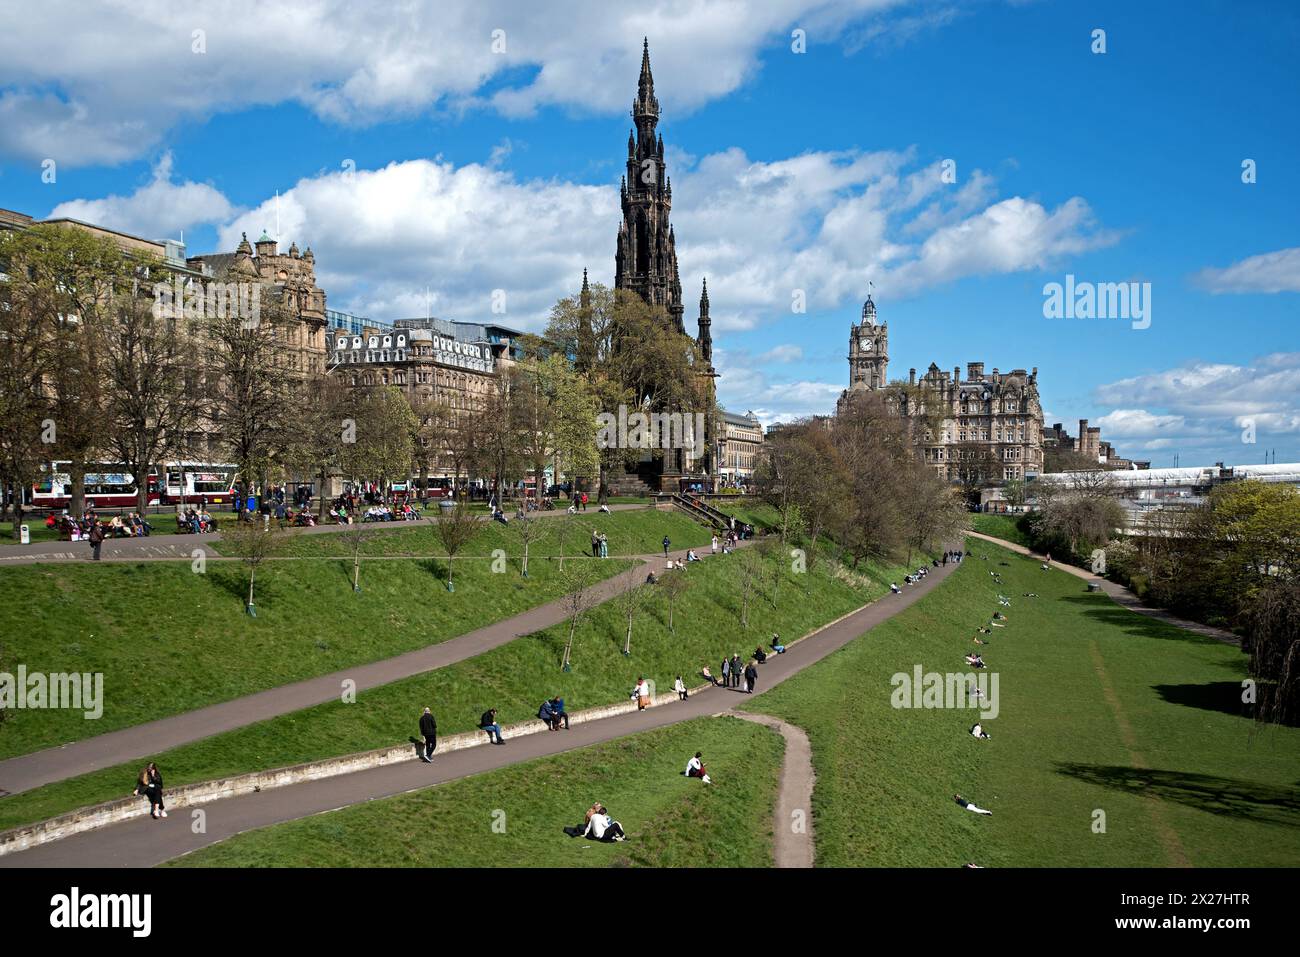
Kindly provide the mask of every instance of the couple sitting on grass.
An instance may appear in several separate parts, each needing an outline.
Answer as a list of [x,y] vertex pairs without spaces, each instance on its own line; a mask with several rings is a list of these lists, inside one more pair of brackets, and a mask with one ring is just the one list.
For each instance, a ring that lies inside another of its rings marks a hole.
[[563,828],[564,832],[570,837],[585,837],[604,842],[619,842],[627,840],[620,823],[612,819],[604,805],[597,801],[587,810],[584,825]]

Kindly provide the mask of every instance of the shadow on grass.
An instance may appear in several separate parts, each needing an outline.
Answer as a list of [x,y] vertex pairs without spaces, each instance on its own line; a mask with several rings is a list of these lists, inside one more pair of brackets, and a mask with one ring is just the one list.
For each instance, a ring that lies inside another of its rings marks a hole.
[[1187,772],[1075,763],[1057,763],[1056,771],[1085,782],[1128,793],[1147,795],[1227,817],[1290,827],[1300,827],[1300,790],[1255,782]]
[[1186,641],[1194,643],[1224,644],[1216,638],[1189,631],[1172,624],[1123,608],[1104,595],[1084,595],[1063,595],[1059,600],[1087,606],[1081,610],[1084,615],[1100,624],[1116,628],[1135,636],[1164,640]]
[[1156,685],[1152,686],[1165,702],[1246,718],[1253,719],[1253,708],[1242,703],[1242,686],[1240,682],[1223,681],[1205,684]]

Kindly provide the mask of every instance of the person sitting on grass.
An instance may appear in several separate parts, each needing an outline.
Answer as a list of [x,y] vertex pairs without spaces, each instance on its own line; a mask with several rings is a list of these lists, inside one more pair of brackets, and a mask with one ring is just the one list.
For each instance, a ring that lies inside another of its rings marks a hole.
[[700,778],[705,785],[712,782],[702,761],[702,752],[697,751],[692,759],[690,759],[683,774],[689,778]]
[[587,825],[583,836],[602,842],[616,842],[626,840],[626,836],[620,824],[612,819],[607,810],[603,805],[598,802],[587,813]]
[[712,686],[719,686],[719,681],[712,673],[708,666],[706,664],[702,669],[701,673],[704,678],[709,681]]
[[955,794],[954,799],[957,804],[963,808],[974,813],[984,815],[992,815],[992,811],[980,808],[973,803],[963,798],[959,794]]
[[786,647],[781,643],[779,634],[774,633],[771,642],[771,646],[774,652],[778,654],[784,654],[786,651]]
[[760,664],[765,663],[767,656],[760,645],[754,650],[753,656],[756,662]]
[[901,594],[901,590],[897,584],[891,581],[890,589],[893,594]]
[[689,562],[697,562],[700,560],[693,550],[694,549],[688,550],[686,561]]
[[983,668],[985,665],[981,657],[978,653],[972,653],[965,657],[966,662],[971,666],[975,668]]
[[682,676],[678,675],[676,678],[674,685],[674,690],[679,696],[679,700],[687,700],[688,696],[688,691],[684,683]]
[[991,737],[983,728],[981,723],[977,722],[970,730],[970,734],[975,737],[986,740],[990,739]]

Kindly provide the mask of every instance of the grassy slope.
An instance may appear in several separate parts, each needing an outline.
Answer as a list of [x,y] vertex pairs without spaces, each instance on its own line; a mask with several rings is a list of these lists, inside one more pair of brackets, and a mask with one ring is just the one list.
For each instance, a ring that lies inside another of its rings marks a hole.
[[[666,607],[658,591],[636,621],[630,659],[621,654],[625,623],[611,602],[589,612],[575,640],[573,672],[558,670],[568,625],[562,625],[515,641],[480,656],[436,671],[421,674],[360,694],[355,704],[334,702],[279,717],[152,756],[175,785],[401,743],[414,732],[420,708],[432,706],[442,734],[472,730],[482,710],[495,705],[505,723],[530,720],[543,697],[561,693],[570,711],[623,700],[641,673],[668,690],[676,674],[694,675],[707,660],[716,671],[724,654],[745,653],[776,631],[790,639],[833,619],[885,592],[892,568],[847,583],[831,575],[828,562],[816,563],[806,575],[785,574],[773,610],[769,580],[752,600],[748,632],[739,629],[739,556],[718,556],[689,569],[694,585],[675,607],[676,636],[668,632]],[[134,762],[0,799],[0,828],[42,819],[65,811],[117,797],[134,772]]]
[[[939,592],[753,703],[753,708],[779,715],[809,729],[818,777],[815,805],[819,862],[837,866],[956,865],[969,860],[1001,866],[1166,866],[1183,855],[1196,866],[1293,865],[1300,855],[1300,794],[1293,785],[1300,754],[1300,729],[1277,729],[1253,738],[1251,721],[1238,713],[1244,658],[1237,649],[1122,610],[1101,595],[1087,595],[1080,579],[975,540],[968,546],[991,561],[968,560]],[[1001,593],[1012,598],[1008,627],[995,630],[984,657],[1000,678],[1000,717],[985,723],[994,739],[982,743],[966,734],[976,711],[891,709],[890,676],[921,663],[925,671],[962,671],[972,632],[998,609],[990,568],[1003,574]],[[955,791],[996,812],[991,819],[962,812],[950,799]],[[1106,834],[1092,833],[1093,811],[1106,812]]]
[[1015,515],[987,514],[976,513],[970,516],[973,530],[982,534],[988,535],[1026,547],[1031,546],[1030,537],[1023,525],[1026,517]]
[[711,499],[708,503],[724,513],[733,517],[738,521],[753,525],[756,529],[779,526],[780,522],[779,512],[772,506],[756,499],[750,499],[738,502],[731,502],[721,499]]
[[[258,576],[256,620],[243,613],[247,573],[235,563],[209,562],[204,574],[195,574],[187,562],[31,565],[0,569],[0,626],[6,661],[25,664],[29,672],[103,672],[104,716],[91,722],[74,710],[11,710],[0,729],[0,758],[30,752],[437,643],[559,597],[563,587],[552,562],[530,560],[530,579],[521,579],[516,566],[504,574],[492,574],[489,555],[498,547],[515,556],[521,551],[509,528],[486,526],[455,565],[456,592],[445,590],[446,561],[425,559],[363,562],[361,594],[352,593],[347,561],[283,561],[265,566]],[[666,531],[680,545],[705,543],[708,531],[681,515],[648,511],[602,515],[614,555],[625,540],[637,551],[651,551]],[[326,550],[343,545],[334,535],[301,538],[293,544]],[[557,538],[533,544],[534,559],[557,551]],[[570,537],[590,538],[585,526],[564,518]],[[603,575],[617,574],[627,563],[610,559],[599,567]],[[371,538],[373,544],[408,532],[385,532]],[[427,541],[434,532],[419,528]]]
[[[709,542],[708,530],[677,510],[648,508],[600,514],[593,505],[587,511],[569,515],[566,510],[541,515],[537,521],[547,534],[531,546],[530,555],[558,554],[562,543],[565,554],[590,553],[590,537],[593,530],[606,533],[611,555],[651,554],[662,551],[661,539],[667,534],[674,548],[697,546]],[[429,521],[388,523],[367,523],[357,526],[367,532],[362,547],[362,555],[445,555],[435,530]],[[290,544],[286,554],[299,557],[352,556],[352,547],[347,541],[349,533],[345,530],[336,533],[300,535]],[[514,524],[504,525],[484,520],[483,528],[462,554],[486,556],[500,547],[513,556],[522,552]],[[224,554],[233,554],[226,543],[217,542],[214,547]]]
[[[782,738],[768,729],[729,717],[699,720],[389,798],[244,834],[172,862],[172,866],[454,867],[769,866],[772,852],[772,813],[783,746]],[[626,843],[608,844],[564,836],[562,827],[579,824],[593,799],[602,801],[630,836]],[[688,756],[702,749],[715,782],[707,786],[680,776]],[[497,820],[504,820],[504,834],[492,830]]]

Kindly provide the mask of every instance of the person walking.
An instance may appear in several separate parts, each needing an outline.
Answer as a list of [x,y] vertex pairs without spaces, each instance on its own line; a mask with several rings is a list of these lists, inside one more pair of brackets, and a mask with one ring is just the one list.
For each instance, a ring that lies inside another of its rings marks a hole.
[[149,762],[141,772],[137,780],[134,794],[145,796],[149,801],[151,809],[151,817],[155,819],[164,818],[168,816],[164,806],[163,793],[163,780],[155,762]]
[[746,681],[746,693],[751,694],[754,692],[758,675],[757,667],[752,660],[745,670],[744,674]]
[[101,548],[105,535],[103,527],[97,520],[92,520],[88,538],[90,544],[92,549],[92,560],[97,561],[101,560]]
[[634,693],[637,700],[638,707],[638,711],[642,711],[649,707],[651,700],[651,695],[649,683],[642,675],[638,680]]
[[720,671],[721,680],[724,687],[729,686],[730,676],[730,661],[724,656],[721,666]]
[[737,653],[733,653],[730,663],[730,670],[733,687],[739,688],[741,683],[743,668],[742,663]]
[[669,536],[665,535],[662,541],[664,552],[665,559],[669,555],[670,542]]
[[419,729],[424,741],[424,750],[420,759],[426,763],[431,763],[431,758],[436,748],[436,721],[429,708],[425,707],[419,721]]
[[581,493],[581,501],[582,511],[586,512],[588,503],[588,496],[585,491]]
[[711,554],[717,554],[719,547],[719,540],[716,533],[711,536]]

